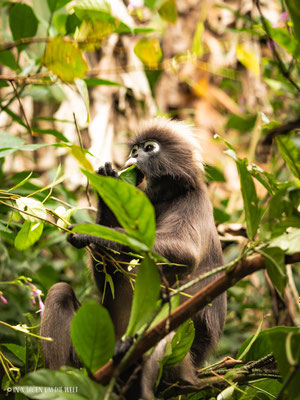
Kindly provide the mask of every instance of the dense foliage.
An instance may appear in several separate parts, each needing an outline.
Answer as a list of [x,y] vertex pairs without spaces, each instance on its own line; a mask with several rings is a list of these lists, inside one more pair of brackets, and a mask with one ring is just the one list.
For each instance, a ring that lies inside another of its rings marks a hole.
[[[118,142],[123,142],[139,118],[161,114],[183,117],[200,126],[207,125],[208,150],[218,155],[204,168],[214,207],[214,214],[223,246],[226,274],[258,255],[263,260],[264,270],[232,284],[228,292],[228,317],[223,338],[211,364],[199,372],[199,387],[189,389],[190,399],[275,399],[299,399],[300,360],[299,301],[300,204],[299,102],[300,0],[270,1],[271,17],[260,1],[244,1],[241,8],[234,2],[184,2],[172,0],[121,1],[87,0],[48,0],[44,2],[33,0],[23,2],[1,1],[0,88],[0,260],[1,264],[0,293],[0,327],[1,393],[9,398],[58,399],[81,399],[114,398],[115,375],[106,388],[89,378],[111,359],[115,344],[113,328],[108,312],[102,307],[87,269],[88,255],[67,245],[65,238],[70,223],[90,223],[75,227],[76,232],[86,232],[128,245],[134,250],[132,263],[117,266],[127,276],[135,290],[127,336],[138,334],[141,342],[146,331],[178,307],[180,287],[165,304],[160,298],[161,284],[155,263],[167,262],[151,251],[155,238],[155,218],[152,206],[145,195],[128,182],[97,176],[93,173],[97,156],[93,142],[101,133],[105,143],[111,143],[110,128],[114,131]],[[54,371],[44,370],[39,333],[40,314],[48,289],[58,281],[68,281],[84,304],[72,321],[71,338],[85,368]],[[161,362],[162,369],[179,363],[188,351],[195,331],[188,318],[178,329]],[[97,191],[115,214],[126,234],[93,224],[95,210],[90,198]],[[101,116],[110,113],[111,124],[95,135],[91,127],[96,118],[96,109]],[[175,29],[184,24],[189,45],[176,51]],[[106,290],[114,291],[111,275],[106,273]],[[82,107],[73,110],[69,101],[73,94]],[[115,80],[108,79],[107,66],[113,70]],[[59,114],[60,104],[67,104],[68,111]],[[236,361],[219,362],[225,356],[235,357]],[[106,114],[104,105],[108,98],[111,102]],[[212,62],[222,53],[219,64]],[[97,92],[103,96],[97,104]],[[230,18],[227,25],[221,18]],[[80,180],[74,184],[73,175]]]

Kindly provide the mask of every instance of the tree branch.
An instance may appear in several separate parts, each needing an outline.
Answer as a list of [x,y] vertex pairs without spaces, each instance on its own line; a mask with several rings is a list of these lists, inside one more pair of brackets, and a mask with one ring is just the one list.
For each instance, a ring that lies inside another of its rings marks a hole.
[[[142,339],[137,345],[124,366],[123,371],[135,362],[146,352],[150,349],[162,339],[171,331],[175,329],[185,321],[191,317],[218,296],[246,276],[251,274],[261,269],[265,268],[265,262],[262,255],[256,255],[256,256],[243,259],[233,268],[228,272],[224,272],[215,280],[210,283],[199,291],[191,298],[182,304],[168,316],[148,331]],[[117,365],[114,361],[110,361],[93,374],[93,378],[98,382],[104,385],[107,385],[112,376]],[[285,260],[287,264],[300,262],[300,252],[290,256],[286,256]]]

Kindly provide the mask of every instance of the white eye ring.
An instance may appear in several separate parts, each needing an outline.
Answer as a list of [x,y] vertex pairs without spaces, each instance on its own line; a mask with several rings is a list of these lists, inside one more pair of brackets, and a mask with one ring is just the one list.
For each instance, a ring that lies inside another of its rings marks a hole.
[[160,150],[160,146],[159,145],[156,141],[153,141],[149,140],[151,141],[146,141],[143,146],[144,151],[149,152],[156,153]]

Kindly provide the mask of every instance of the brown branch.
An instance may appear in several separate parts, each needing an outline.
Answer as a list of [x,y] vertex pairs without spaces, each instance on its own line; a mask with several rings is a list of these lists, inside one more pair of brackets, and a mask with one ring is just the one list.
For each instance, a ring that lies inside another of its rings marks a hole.
[[256,150],[256,154],[259,160],[260,160],[265,163],[270,152],[270,148],[272,144],[274,138],[278,135],[285,135],[296,129],[300,129],[300,118],[297,118],[297,119],[289,121],[286,123],[276,127],[272,129],[265,135],[263,137],[261,141],[258,145]]
[[[140,342],[136,346],[134,350],[128,359],[124,369],[128,367],[138,360],[141,356],[155,345],[169,333],[195,314],[202,308],[211,302],[215,298],[246,276],[251,274],[265,267],[264,259],[262,255],[257,255],[253,257],[241,260],[230,272],[221,274],[217,279],[210,283],[199,291],[191,298],[182,304],[168,316],[161,321],[147,332]],[[94,373],[93,378],[98,382],[104,385],[107,385],[112,376],[117,365],[114,361],[110,361],[100,369]],[[300,251],[291,256],[286,256],[285,262],[289,264],[300,261]]]

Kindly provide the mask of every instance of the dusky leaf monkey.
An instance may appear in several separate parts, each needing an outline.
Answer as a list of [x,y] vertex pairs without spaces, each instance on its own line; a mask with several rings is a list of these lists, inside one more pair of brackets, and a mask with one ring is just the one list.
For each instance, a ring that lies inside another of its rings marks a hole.
[[[143,126],[130,144],[130,154],[125,166],[135,165],[137,170],[137,185],[144,184],[144,191],[154,206],[156,217],[157,232],[153,251],[168,259],[171,264],[159,267],[169,287],[187,282],[203,273],[223,264],[221,247],[214,223],[212,208],[200,167],[201,159],[199,146],[189,126],[182,122],[160,119],[154,119]],[[79,304],[71,287],[65,283],[57,283],[50,290],[47,297],[40,335],[53,337],[55,342],[43,342],[46,366],[55,370],[64,364],[81,365],[71,344],[69,332],[72,318]],[[222,294],[193,317],[195,329],[195,338],[190,351],[180,365],[169,369],[168,378],[196,383],[196,370],[207,358],[211,350],[217,343],[223,330],[226,312],[226,295]],[[108,263],[105,270],[112,275],[116,294],[114,300],[109,290],[105,295],[104,305],[108,310],[114,323],[117,340],[126,332],[131,307],[132,289],[126,276],[119,272],[115,273],[114,263]],[[163,357],[166,338],[157,345],[152,355],[145,360],[140,381],[142,399],[153,398],[153,389],[159,369],[158,360]],[[104,247],[114,250],[127,252],[131,250],[120,244],[90,235],[77,233],[68,235],[68,241],[78,249],[88,245],[96,252],[101,253]],[[120,228],[119,222],[100,197],[96,223],[113,228]],[[103,292],[105,275],[93,260],[93,275],[100,292]],[[118,178],[118,174],[112,167],[111,163],[107,163],[98,169],[98,174]],[[186,290],[189,294],[193,294],[215,277],[211,277]],[[113,255],[122,261],[130,260],[128,254]]]

